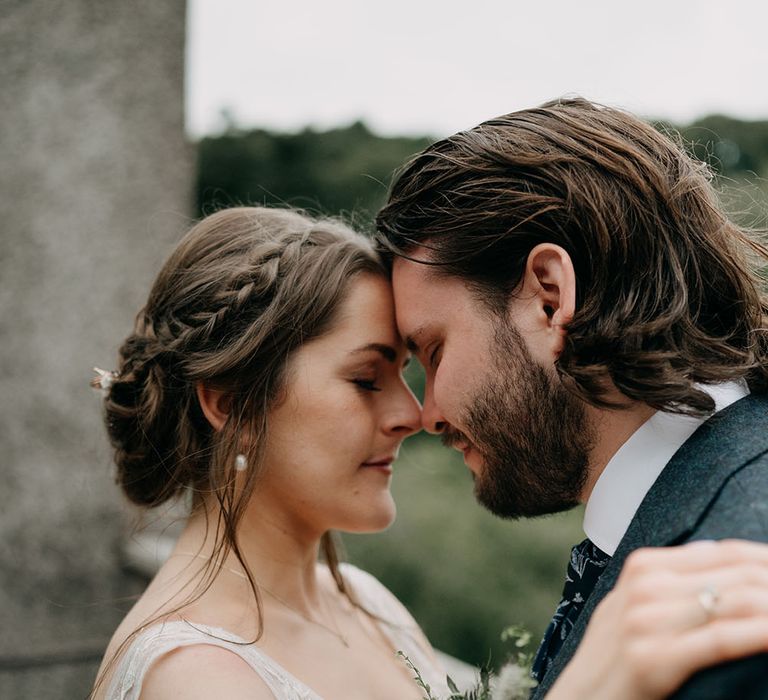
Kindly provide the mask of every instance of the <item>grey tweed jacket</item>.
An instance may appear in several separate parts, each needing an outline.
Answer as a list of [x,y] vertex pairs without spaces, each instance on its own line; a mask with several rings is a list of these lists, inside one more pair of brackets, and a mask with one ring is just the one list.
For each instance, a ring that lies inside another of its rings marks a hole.
[[[588,621],[596,606],[614,586],[626,557],[638,547],[675,545],[694,540],[736,538],[768,542],[768,396],[752,394],[734,403],[703,424],[674,455],[641,504],[625,535],[587,602],[573,629],[533,698],[542,700],[574,653],[583,636]],[[678,700],[768,700],[768,654],[761,654],[747,659],[723,664],[698,673],[672,697]]]

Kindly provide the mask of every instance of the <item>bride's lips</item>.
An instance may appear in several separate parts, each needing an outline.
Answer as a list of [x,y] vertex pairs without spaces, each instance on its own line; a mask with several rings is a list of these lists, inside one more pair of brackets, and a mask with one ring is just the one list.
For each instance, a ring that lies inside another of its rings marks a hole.
[[392,463],[395,459],[394,456],[385,456],[387,457],[377,458],[361,464],[361,468],[372,469],[376,469],[384,472],[388,474],[392,474]]

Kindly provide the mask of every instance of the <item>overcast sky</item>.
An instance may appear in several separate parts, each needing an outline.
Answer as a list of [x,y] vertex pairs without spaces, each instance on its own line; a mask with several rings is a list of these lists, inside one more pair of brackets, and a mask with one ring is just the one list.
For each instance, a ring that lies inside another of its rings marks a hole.
[[768,3],[763,0],[527,0],[440,0],[282,0],[188,0],[187,126],[193,136],[220,130],[222,108],[230,110],[240,125],[293,130],[309,125],[325,128],[363,119],[378,133],[445,135],[495,116],[572,92],[645,115],[683,122],[715,112],[751,119],[768,119]]

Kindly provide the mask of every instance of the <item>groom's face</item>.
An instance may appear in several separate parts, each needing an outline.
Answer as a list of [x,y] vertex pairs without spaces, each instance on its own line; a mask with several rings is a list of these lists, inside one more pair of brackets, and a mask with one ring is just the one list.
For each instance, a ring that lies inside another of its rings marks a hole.
[[426,370],[426,383],[423,413],[424,429],[441,434],[445,443],[462,451],[467,466],[474,475],[476,496],[481,503],[500,516],[513,518],[551,513],[570,508],[578,502],[584,486],[593,431],[585,413],[583,402],[565,390],[545,350],[532,332],[517,328],[510,317],[499,317],[457,278],[434,275],[429,266],[397,258],[392,270],[398,328]]

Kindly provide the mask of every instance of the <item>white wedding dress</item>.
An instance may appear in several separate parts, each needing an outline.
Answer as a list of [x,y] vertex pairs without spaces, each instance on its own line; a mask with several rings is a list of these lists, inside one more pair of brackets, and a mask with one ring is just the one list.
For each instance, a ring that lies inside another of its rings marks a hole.
[[[122,655],[110,682],[106,698],[110,700],[138,700],[141,694],[143,680],[151,665],[165,654],[184,646],[204,644],[225,648],[242,658],[260,677],[278,700],[324,700],[319,695],[287,671],[256,646],[222,629],[183,621],[170,621],[151,626],[136,637]],[[349,564],[341,564],[341,570],[346,582],[353,590],[362,606],[389,624],[381,623],[382,632],[391,643],[394,650],[401,651],[407,655],[438,697],[450,694],[445,682],[446,672],[424,647],[416,623],[379,581],[369,574]]]

